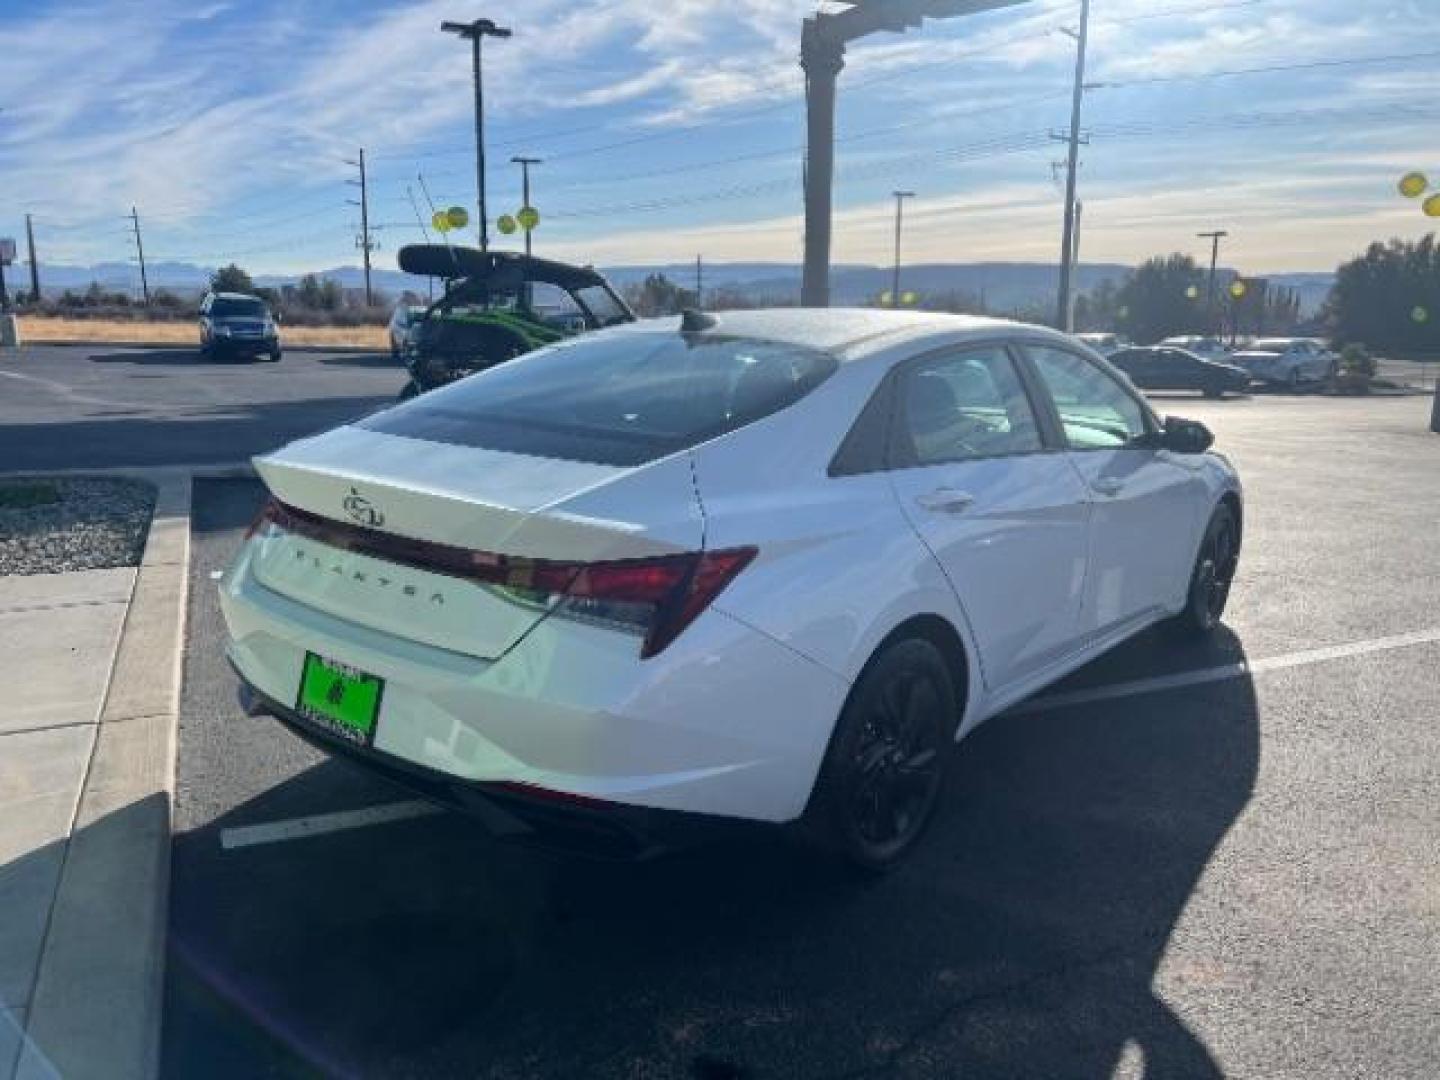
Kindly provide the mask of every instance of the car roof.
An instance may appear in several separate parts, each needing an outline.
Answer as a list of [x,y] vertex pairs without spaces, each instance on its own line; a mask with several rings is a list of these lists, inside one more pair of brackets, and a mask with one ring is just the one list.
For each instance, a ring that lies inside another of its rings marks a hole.
[[[1000,332],[1010,335],[1021,333],[1053,339],[1058,344],[1073,343],[1075,339],[1048,328],[1007,320],[939,312],[925,312],[864,308],[780,308],[725,311],[711,314],[715,323],[704,332],[730,337],[751,338],[827,351],[843,361],[855,360],[901,344],[935,338],[988,338]],[[674,333],[678,328],[675,316],[639,320],[606,332],[614,333]]]

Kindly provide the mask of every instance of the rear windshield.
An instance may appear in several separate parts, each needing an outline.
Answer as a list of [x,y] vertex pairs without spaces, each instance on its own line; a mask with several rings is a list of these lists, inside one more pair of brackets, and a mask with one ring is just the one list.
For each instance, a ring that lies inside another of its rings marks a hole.
[[625,334],[572,341],[510,361],[363,421],[360,426],[388,434],[538,456],[620,466],[639,465],[741,427],[793,404],[823,382],[836,368],[836,359],[827,353],[757,340],[673,335]]
[[210,313],[213,317],[224,318],[263,318],[267,310],[264,303],[257,299],[217,298],[213,301]]

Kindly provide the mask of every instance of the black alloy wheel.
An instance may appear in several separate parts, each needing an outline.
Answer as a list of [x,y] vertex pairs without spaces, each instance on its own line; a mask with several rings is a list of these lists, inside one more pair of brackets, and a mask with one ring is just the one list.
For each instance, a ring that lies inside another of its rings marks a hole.
[[863,871],[880,872],[894,865],[918,840],[933,815],[942,793],[945,763],[960,719],[954,679],[941,651],[927,639],[913,638],[894,642],[876,656],[856,684],[840,718],[812,801],[811,814],[824,842]]
[[1201,636],[1211,633],[1219,625],[1226,606],[1239,556],[1239,535],[1238,526],[1231,508],[1222,504],[1215,512],[1207,528],[1193,571],[1185,610],[1174,621],[1177,628],[1192,635]]

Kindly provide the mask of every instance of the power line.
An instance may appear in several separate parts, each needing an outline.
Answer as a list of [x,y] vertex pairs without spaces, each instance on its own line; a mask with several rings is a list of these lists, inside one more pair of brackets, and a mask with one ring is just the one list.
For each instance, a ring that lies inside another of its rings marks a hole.
[[1091,85],[1096,89],[1107,89],[1175,82],[1200,81],[1236,76],[1320,69],[1440,58],[1440,49],[1420,52],[1358,58],[1335,58],[1190,74],[1181,74],[1114,81],[1106,81]]

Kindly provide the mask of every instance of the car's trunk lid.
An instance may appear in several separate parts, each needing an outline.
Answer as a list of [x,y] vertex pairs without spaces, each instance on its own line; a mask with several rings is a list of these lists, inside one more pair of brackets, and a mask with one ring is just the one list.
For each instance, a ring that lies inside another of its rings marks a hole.
[[257,468],[276,499],[316,527],[270,527],[257,537],[253,565],[259,582],[290,598],[333,615],[410,640],[486,658],[500,657],[549,611],[544,602],[494,582],[477,580],[455,571],[457,555],[490,567],[498,555],[522,569],[529,561],[589,562],[646,557],[700,549],[704,527],[686,454],[633,468],[613,467],[449,445],[345,427],[256,459]]

